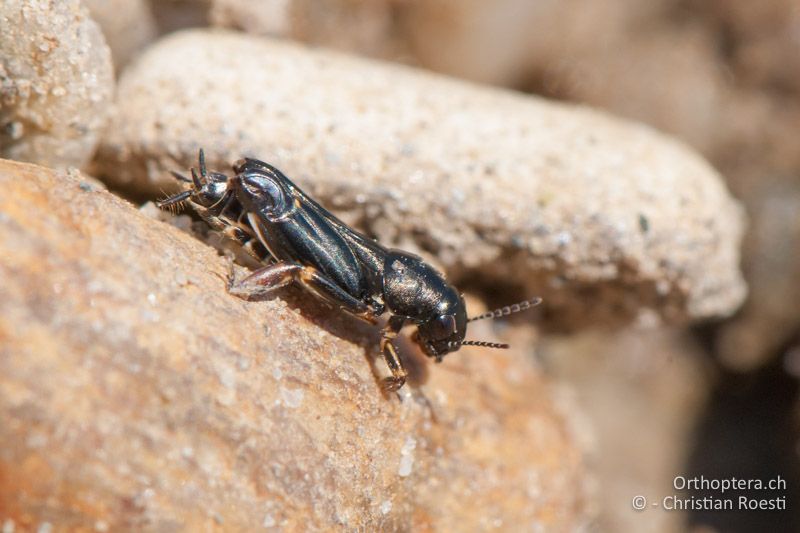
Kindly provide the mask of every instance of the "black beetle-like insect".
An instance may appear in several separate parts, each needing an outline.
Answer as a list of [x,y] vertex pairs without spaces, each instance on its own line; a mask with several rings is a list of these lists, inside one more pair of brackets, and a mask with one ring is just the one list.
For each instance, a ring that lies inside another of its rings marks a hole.
[[173,172],[176,179],[193,184],[191,188],[159,202],[159,208],[187,202],[213,228],[232,238],[265,266],[239,281],[234,279],[232,267],[228,285],[229,292],[244,299],[261,296],[295,281],[323,300],[361,319],[374,324],[379,316],[388,311],[391,316],[382,331],[380,350],[393,376],[384,379],[386,390],[397,390],[405,383],[407,374],[392,342],[406,323],[416,324],[417,331],[413,338],[426,354],[440,363],[445,355],[467,345],[507,349],[505,344],[464,340],[468,321],[499,317],[530,308],[542,300],[537,298],[509,306],[468,319],[462,295],[436,270],[416,255],[397,249],[389,249],[349,227],[309,197],[282,173],[271,165],[254,159],[245,159],[233,165],[234,177],[206,170],[203,151],[199,151],[199,175],[192,167],[192,180]]

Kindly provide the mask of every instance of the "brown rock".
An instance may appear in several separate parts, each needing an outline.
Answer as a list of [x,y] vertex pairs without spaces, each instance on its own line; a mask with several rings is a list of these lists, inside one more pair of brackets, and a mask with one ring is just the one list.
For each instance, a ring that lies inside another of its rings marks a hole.
[[112,52],[114,67],[118,73],[142,48],[155,39],[157,30],[155,20],[150,10],[149,3],[145,0],[82,0],[90,12],[92,17],[100,26]]
[[800,21],[797,2],[793,0],[765,0],[758,2],[751,2],[747,0],[713,0],[709,2],[693,2],[695,8],[699,11],[701,16],[710,18],[723,27],[729,41],[728,45],[738,83],[767,85],[771,88],[780,87],[796,93],[800,88],[800,42],[797,38],[798,25]]
[[213,0],[208,14],[212,25],[228,28],[235,28],[254,34],[286,37],[312,44],[343,50],[374,57],[397,57],[399,44],[395,38],[392,0]]
[[156,20],[159,30],[164,34],[190,27],[204,27],[209,25],[208,15],[212,0],[149,0],[151,10]]
[[531,2],[524,0],[502,0],[489,3],[478,0],[424,0],[404,3],[402,10],[403,33],[417,62],[427,68],[469,79],[499,85],[528,88],[538,93],[612,110],[617,114],[645,122],[687,140],[696,148],[707,154],[719,137],[719,124],[726,84],[725,73],[717,58],[717,40],[700,24],[678,26],[668,16],[675,3],[668,0],[644,2],[633,0],[564,0],[557,2]]
[[543,293],[551,319],[561,325],[625,321],[651,307],[671,320],[729,314],[743,300],[744,288],[738,269],[738,247],[742,225],[741,213],[716,174],[703,160],[679,145],[647,129],[584,109],[567,107],[509,93],[485,89],[396,66],[384,65],[244,35],[191,31],[171,36],[149,50],[121,81],[119,97],[122,103],[98,156],[98,172],[115,185],[153,194],[176,185],[165,169],[186,167],[195,160],[197,147],[205,146],[211,165],[222,170],[244,153],[271,161],[328,206],[386,242],[434,253],[456,280],[469,280],[514,298]]
[[716,347],[721,361],[729,368],[741,372],[754,370],[779,355],[787,342],[800,328],[800,257],[797,252],[800,248],[800,186],[786,175],[764,177],[751,188],[747,200],[752,212],[751,221],[752,230],[746,242],[748,275],[752,288],[751,296],[736,317],[721,328]]
[[639,33],[630,32],[606,39],[604,46],[590,47],[577,51],[561,50],[563,56],[543,58],[542,64],[535,66],[534,85],[537,92],[610,110],[619,115],[641,121],[682,139],[704,154],[712,153],[721,138],[720,126],[728,89],[724,70],[717,59],[714,40],[699,25],[679,30],[670,26],[661,26]]
[[530,35],[545,4],[523,0],[501,0],[493,2],[484,2],[480,0],[413,0],[402,4],[399,10],[399,31],[404,37],[415,61],[426,68],[471,80],[500,85],[511,85],[518,82],[527,70]]
[[519,353],[462,350],[435,368],[404,343],[403,351],[414,363],[414,378],[400,396],[384,396],[368,361],[375,349],[376,331],[328,309],[298,291],[286,291],[269,301],[252,304],[227,295],[224,286],[225,262],[214,251],[183,232],[142,215],[125,202],[76,175],[59,174],[39,167],[2,161],[0,173],[0,329],[0,520],[22,530],[53,526],[62,529],[155,530],[251,530],[262,526],[296,530],[477,530],[510,527],[574,530],[585,520],[584,470],[572,430],[572,414],[559,414],[542,379]]
[[86,10],[78,0],[36,2],[24,0],[11,0],[0,3],[0,19],[2,26],[0,33],[0,157],[29,161],[56,167],[84,165],[92,155],[98,139],[98,131],[104,125],[114,86],[110,52],[96,23],[90,19]]

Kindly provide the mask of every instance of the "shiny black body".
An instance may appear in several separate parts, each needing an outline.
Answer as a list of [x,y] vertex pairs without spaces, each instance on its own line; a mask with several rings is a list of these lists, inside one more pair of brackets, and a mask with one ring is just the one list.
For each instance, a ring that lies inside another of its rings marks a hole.
[[[381,351],[393,375],[385,380],[389,390],[400,388],[406,380],[406,372],[392,342],[402,327],[409,323],[417,326],[416,341],[427,355],[439,361],[448,353],[459,349],[464,342],[468,319],[463,298],[444,276],[416,255],[401,250],[388,248],[351,228],[318,204],[273,166],[254,159],[246,159],[234,165],[234,177],[218,173],[207,173],[201,152],[199,177],[193,172],[193,188],[161,202],[162,206],[187,201],[210,224],[249,248],[250,253],[266,265],[241,281],[230,279],[229,292],[247,298],[261,295],[296,281],[325,301],[373,324],[378,316],[388,312],[390,316],[381,340]],[[182,181],[191,181],[178,175]]]
[[388,312],[418,326],[418,339],[425,353],[438,359],[459,348],[466,331],[467,315],[463,299],[456,289],[445,280],[444,276],[417,256],[401,250],[387,248],[349,227],[313,200],[277,169],[261,161],[247,159],[233,168],[236,173],[231,184],[237,199],[242,205],[252,228],[261,241],[278,261],[295,261],[318,270],[351,296],[368,305],[372,314],[376,316]]

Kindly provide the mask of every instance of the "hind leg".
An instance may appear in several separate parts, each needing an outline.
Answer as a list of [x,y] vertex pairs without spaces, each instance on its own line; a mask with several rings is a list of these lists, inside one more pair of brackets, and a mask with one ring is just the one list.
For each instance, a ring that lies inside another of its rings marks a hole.
[[376,316],[374,311],[369,305],[349,294],[315,268],[289,262],[278,262],[257,270],[241,280],[234,280],[232,268],[228,281],[228,292],[243,299],[258,299],[267,296],[274,290],[285,286],[293,282],[297,282],[306,289],[319,298],[361,319],[371,323],[376,323]]

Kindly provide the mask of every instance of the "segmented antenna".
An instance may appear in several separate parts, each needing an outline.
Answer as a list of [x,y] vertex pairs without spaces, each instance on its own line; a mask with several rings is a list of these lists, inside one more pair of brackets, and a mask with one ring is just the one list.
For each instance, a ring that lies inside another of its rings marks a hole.
[[201,147],[199,150],[199,158],[198,156],[199,161],[200,173],[204,180],[205,182],[207,179],[207,172],[205,162],[204,150]]
[[541,303],[542,301],[541,297],[537,297],[532,299],[524,301],[500,308],[496,309],[468,319],[469,322],[486,319],[492,319],[501,317],[529,309]]
[[170,173],[173,177],[182,182],[190,183],[193,181],[192,180],[175,171],[170,171]]
[[202,189],[203,185],[203,181],[201,181],[197,174],[197,172],[193,166],[190,170],[191,170],[192,181],[194,185],[195,189],[199,190]]
[[192,195],[192,191],[191,190],[187,191],[184,191],[160,201],[156,202],[157,207],[161,208],[179,204],[187,199]]
[[490,348],[501,349],[506,349],[510,348],[510,345],[506,344],[489,342],[483,341],[462,341],[460,346],[477,346]]

